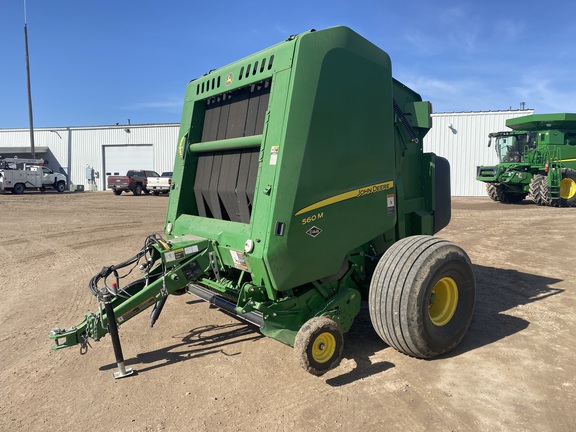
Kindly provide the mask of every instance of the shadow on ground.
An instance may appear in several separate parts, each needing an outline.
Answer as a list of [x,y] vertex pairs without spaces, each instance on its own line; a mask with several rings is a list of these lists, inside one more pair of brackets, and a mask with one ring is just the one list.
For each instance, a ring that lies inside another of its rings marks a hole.
[[[565,291],[551,286],[563,280],[512,270],[474,265],[477,286],[476,305],[473,319],[467,334],[459,346],[451,352],[436,359],[453,357],[495,342],[526,329],[530,323],[526,320],[504,313],[519,306],[546,299]],[[357,365],[355,369],[343,375],[326,380],[329,385],[340,386],[382,372],[394,366],[391,362],[371,363],[370,357],[383,349],[389,348],[387,344],[381,340],[372,327],[367,304],[363,303],[362,309],[351,330],[345,337],[344,357],[355,361]]]
[[[564,290],[551,287],[562,280],[511,270],[474,265],[477,287],[476,306],[473,319],[467,334],[459,346],[451,352],[436,359],[453,357],[495,342],[525,329],[530,324],[527,320],[504,313],[519,306],[546,299],[554,295],[561,294]],[[140,373],[185,360],[216,354],[229,356],[241,354],[230,349],[236,344],[248,341],[255,341],[263,337],[255,326],[240,321],[222,326],[210,325],[195,328],[182,337],[180,342],[157,350],[139,354],[135,358],[126,360],[126,366],[137,366]],[[345,346],[342,358],[354,360],[356,367],[342,375],[327,379],[327,384],[338,387],[383,372],[395,366],[385,361],[374,363],[369,358],[389,346],[375,333],[371,323],[367,303],[363,302],[361,310],[349,332],[345,336]],[[116,364],[102,366],[101,370],[115,369]],[[199,300],[188,303],[203,302]]]
[[555,295],[561,294],[564,290],[552,286],[557,283],[562,282],[562,279],[552,278],[518,271],[514,270],[473,265],[477,286],[476,304],[474,316],[467,334],[462,342],[449,356],[457,355],[493,343],[523,330],[530,324],[527,320],[504,313],[520,306],[543,300]]
[[[242,353],[234,349],[234,345],[250,341],[255,341],[264,337],[259,332],[257,327],[241,321],[223,325],[208,325],[195,328],[183,336],[178,334],[172,338],[181,338],[180,342],[156,350],[138,354],[135,358],[125,360],[125,366],[130,367],[136,367],[140,374],[160,367],[164,367],[175,363],[196,358],[217,354],[228,356],[234,356]],[[110,364],[100,368],[100,370],[110,370],[116,368],[116,364]],[[199,300],[187,303],[204,302]]]
[[359,315],[357,316],[351,329],[345,336],[343,358],[354,360],[356,367],[352,370],[341,375],[326,380],[326,383],[334,387],[340,387],[365,378],[378,374],[396,366],[392,362],[382,361],[372,363],[370,357],[376,353],[388,347],[377,334],[373,328],[369,314],[368,304],[363,302]]

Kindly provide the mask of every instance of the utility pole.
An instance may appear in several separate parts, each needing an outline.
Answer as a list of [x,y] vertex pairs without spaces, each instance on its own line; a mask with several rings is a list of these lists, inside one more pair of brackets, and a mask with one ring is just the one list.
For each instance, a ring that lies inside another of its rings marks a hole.
[[33,120],[32,101],[31,94],[30,71],[29,61],[28,42],[27,28],[26,5],[26,1],[24,0],[24,30],[25,48],[26,68],[27,84],[28,102],[28,106],[30,137],[30,142],[32,157],[34,160],[36,157],[35,150],[34,133]]

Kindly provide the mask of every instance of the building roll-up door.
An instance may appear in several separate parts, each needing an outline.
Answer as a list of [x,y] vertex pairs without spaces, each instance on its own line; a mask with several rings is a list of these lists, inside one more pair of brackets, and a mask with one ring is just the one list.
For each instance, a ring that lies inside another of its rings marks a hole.
[[106,145],[103,147],[104,157],[104,182],[103,189],[106,189],[107,181],[108,176],[115,175],[126,175],[127,171],[131,169],[144,170],[154,170],[153,151],[153,146],[149,144],[147,145],[130,145],[126,146],[118,145]]

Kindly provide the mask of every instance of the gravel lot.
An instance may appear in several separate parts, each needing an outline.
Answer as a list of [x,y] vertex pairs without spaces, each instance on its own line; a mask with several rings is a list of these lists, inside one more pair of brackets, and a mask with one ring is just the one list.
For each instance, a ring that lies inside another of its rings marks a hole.
[[137,370],[136,376],[114,381],[115,361],[109,336],[104,338],[82,356],[77,348],[51,352],[48,334],[52,326],[69,327],[81,321],[86,311],[95,311],[96,301],[87,288],[88,279],[106,265],[115,264],[129,257],[142,247],[145,236],[162,230],[168,197],[116,195],[109,192],[48,194],[0,195],[0,227],[4,236],[0,245],[0,379],[0,430],[5,431],[213,431],[355,431],[573,431],[576,420],[576,317],[576,286],[575,281],[576,209],[543,208],[526,201],[520,205],[502,205],[485,198],[453,198],[453,221],[439,235],[465,248],[473,262],[478,286],[476,310],[469,332],[458,349],[444,357],[428,361],[409,358],[386,346],[372,330],[365,306],[347,337],[342,365],[319,378],[305,373],[295,361],[291,348],[260,335],[254,328],[237,321],[191,296],[171,297],[153,330],[149,327],[148,312],[138,316],[119,329],[127,365]]

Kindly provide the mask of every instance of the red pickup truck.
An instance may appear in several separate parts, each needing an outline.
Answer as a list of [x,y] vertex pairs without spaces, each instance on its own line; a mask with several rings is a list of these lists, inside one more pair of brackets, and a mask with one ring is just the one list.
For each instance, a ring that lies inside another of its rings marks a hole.
[[147,186],[148,186],[148,177],[158,177],[159,175],[155,171],[147,170],[128,170],[126,176],[109,176],[107,180],[107,188],[112,190],[115,195],[119,195],[123,192],[131,192],[135,195],[139,195],[143,192],[147,194],[151,193]]

